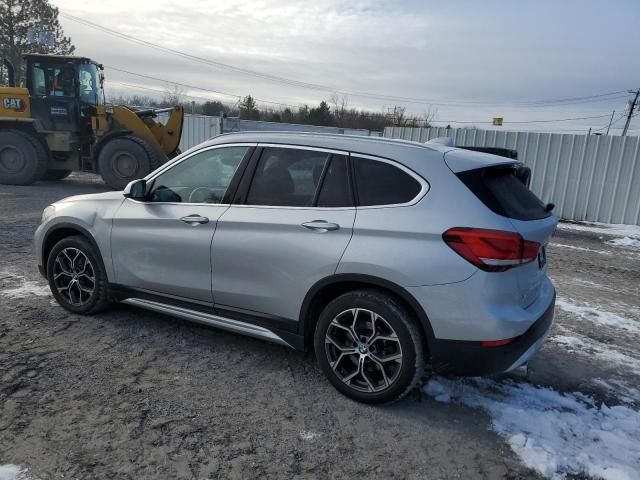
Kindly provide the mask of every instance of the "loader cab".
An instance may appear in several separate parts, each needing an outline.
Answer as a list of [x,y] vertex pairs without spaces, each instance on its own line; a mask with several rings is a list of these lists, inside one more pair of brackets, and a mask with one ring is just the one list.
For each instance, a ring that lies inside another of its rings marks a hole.
[[27,71],[27,87],[30,93],[30,99],[32,116],[40,121],[45,130],[76,132],[82,136],[88,135],[91,130],[91,118],[96,112],[97,107],[104,104],[104,99],[102,66],[85,57],[27,54],[25,58]]

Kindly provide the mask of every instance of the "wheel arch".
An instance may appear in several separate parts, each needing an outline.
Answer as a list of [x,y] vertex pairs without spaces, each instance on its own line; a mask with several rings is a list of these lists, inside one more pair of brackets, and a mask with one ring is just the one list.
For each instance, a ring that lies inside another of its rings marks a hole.
[[45,235],[42,245],[42,265],[45,276],[49,256],[54,245],[61,240],[70,236],[81,236],[88,240],[91,245],[95,250],[96,254],[103,263],[104,263],[99,246],[89,231],[83,227],[72,223],[63,222],[55,225]]
[[370,288],[388,293],[400,300],[417,318],[426,343],[428,356],[434,337],[434,333],[427,315],[417,300],[404,288],[390,281],[374,276],[362,274],[336,274],[319,281],[311,287],[303,301],[299,319],[301,330],[300,334],[304,336],[304,345],[307,350],[312,346],[315,326],[321,311],[327,303],[344,293],[357,289]]

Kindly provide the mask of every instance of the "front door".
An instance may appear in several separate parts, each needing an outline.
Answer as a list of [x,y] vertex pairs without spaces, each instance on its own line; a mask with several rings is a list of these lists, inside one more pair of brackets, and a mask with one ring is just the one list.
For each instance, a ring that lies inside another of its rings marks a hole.
[[339,261],[351,238],[355,214],[353,199],[349,184],[347,155],[340,152],[288,147],[264,147],[260,156],[248,170],[255,171],[245,194],[241,185],[241,205],[232,205],[221,217],[214,237],[213,260],[213,292],[216,308],[222,309],[229,308],[251,314],[265,315],[273,320],[297,320],[304,296],[314,283],[335,273]]
[[125,287],[212,304],[211,267],[211,245],[218,220],[228,208],[229,188],[241,162],[250,150],[249,146],[219,146],[196,152],[148,180],[148,197],[146,201],[126,199],[115,215],[112,232],[112,255],[115,274],[115,283]]

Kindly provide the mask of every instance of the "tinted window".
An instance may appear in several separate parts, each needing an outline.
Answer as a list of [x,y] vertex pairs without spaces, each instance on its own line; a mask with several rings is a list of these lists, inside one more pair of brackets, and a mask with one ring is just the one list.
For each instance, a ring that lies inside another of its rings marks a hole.
[[333,155],[330,161],[329,167],[326,173],[318,196],[317,207],[346,207],[353,206],[353,203],[349,183],[347,157],[340,155]]
[[247,197],[246,204],[257,205],[282,206],[312,206],[316,190],[329,155],[324,152],[297,149],[277,148],[265,148],[258,163]]
[[512,167],[497,167],[492,168],[479,169],[462,172],[457,174],[466,186],[489,208],[500,215],[519,220],[531,220],[543,218],[550,216],[551,212],[546,210],[545,205],[522,181],[518,179],[516,169]]
[[357,157],[352,157],[355,170],[356,183],[359,205],[363,206],[400,204],[409,202],[417,196],[421,189],[420,183],[410,175],[397,167],[385,162]]
[[158,202],[216,203],[222,203],[227,189],[238,167],[249,147],[226,147],[207,150],[196,154],[177,164],[154,179],[152,183],[150,197],[151,201]]

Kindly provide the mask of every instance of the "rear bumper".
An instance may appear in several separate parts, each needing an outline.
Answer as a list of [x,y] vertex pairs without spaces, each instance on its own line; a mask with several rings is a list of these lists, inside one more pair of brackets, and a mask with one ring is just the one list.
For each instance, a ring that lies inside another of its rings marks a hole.
[[468,376],[483,376],[507,372],[516,368],[527,362],[531,356],[539,350],[551,327],[554,318],[555,292],[551,302],[545,311],[531,326],[527,331],[510,344],[499,347],[482,347],[478,341],[433,340],[430,344],[432,367],[435,373]]

